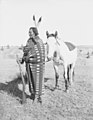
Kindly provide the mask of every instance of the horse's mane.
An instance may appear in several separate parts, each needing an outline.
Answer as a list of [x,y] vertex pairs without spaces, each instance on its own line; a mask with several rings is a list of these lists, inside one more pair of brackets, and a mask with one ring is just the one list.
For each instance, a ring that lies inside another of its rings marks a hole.
[[[76,46],[69,42],[65,42],[63,41],[66,47],[69,51],[71,51],[76,48]],[[55,38],[57,43],[58,43],[59,46],[62,41],[59,40],[59,39],[55,34],[51,33],[52,34],[48,34],[47,38],[52,37],[54,37]],[[57,38],[58,38],[58,39],[57,40]]]

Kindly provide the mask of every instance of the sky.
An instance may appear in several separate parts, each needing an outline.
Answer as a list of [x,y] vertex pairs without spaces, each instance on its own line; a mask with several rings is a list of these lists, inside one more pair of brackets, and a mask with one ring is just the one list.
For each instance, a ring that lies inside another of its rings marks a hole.
[[49,33],[55,33],[56,29],[58,31],[58,35],[63,41],[67,41],[71,42],[76,45],[93,45],[93,1],[91,0],[0,0],[0,46],[3,45],[25,45],[29,37],[28,35],[28,31],[30,27],[35,26],[33,20],[33,16],[34,14],[36,18],[36,22],[42,15],[42,20],[40,24],[38,29],[40,38],[44,41],[46,41],[46,31],[49,31]]

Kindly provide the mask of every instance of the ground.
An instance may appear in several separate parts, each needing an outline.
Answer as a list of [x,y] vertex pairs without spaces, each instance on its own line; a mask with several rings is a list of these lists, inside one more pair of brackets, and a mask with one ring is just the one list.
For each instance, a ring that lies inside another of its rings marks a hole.
[[[75,68],[75,75],[74,84],[73,86],[69,88],[69,93],[64,92],[65,86],[64,80],[63,77],[63,68],[61,65],[59,70],[60,74],[59,83],[59,88],[54,90],[55,83],[53,65],[52,67],[52,62],[50,62],[46,63],[45,68],[44,87],[45,85],[45,94],[42,96],[43,102],[42,104],[37,103],[37,101],[33,102],[30,98],[28,88],[28,86],[26,90],[26,104],[23,105],[21,104],[22,100],[22,82],[18,65],[16,61],[16,54],[18,54],[22,57],[22,53],[21,49],[18,49],[18,47],[13,47],[5,48],[0,50],[0,120],[93,120],[93,46],[92,48],[83,46],[84,47],[78,47],[78,57]],[[22,69],[25,74],[25,66],[22,66]],[[91,48],[91,53],[90,51]]]

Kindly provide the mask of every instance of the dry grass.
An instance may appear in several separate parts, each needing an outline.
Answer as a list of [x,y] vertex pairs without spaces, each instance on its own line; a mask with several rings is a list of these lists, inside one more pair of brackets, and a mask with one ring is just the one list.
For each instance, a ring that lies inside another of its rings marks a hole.
[[[62,73],[63,69],[61,65],[60,68],[59,89],[54,89],[55,82],[54,77],[54,72],[52,64],[52,62],[50,62],[46,64],[45,77],[44,82],[45,80],[45,93],[43,96],[43,101],[42,105],[38,104],[35,100],[34,104],[27,93],[26,95],[27,97],[26,101],[26,104],[24,105],[21,104],[22,98],[22,93],[21,88],[18,87],[23,84],[22,83],[20,76],[18,65],[17,65],[15,57],[16,53],[18,53],[21,57],[22,55],[22,51],[17,48],[13,48],[5,49],[4,51],[0,51],[0,120],[93,120],[93,72],[92,74],[93,68],[93,56],[91,53],[87,59],[87,53],[90,48],[80,47],[82,48],[79,47],[78,53],[78,57],[75,69],[75,77],[74,86],[70,88],[69,93],[65,93],[64,90],[64,81]],[[23,65],[23,70],[25,73],[25,69]]]

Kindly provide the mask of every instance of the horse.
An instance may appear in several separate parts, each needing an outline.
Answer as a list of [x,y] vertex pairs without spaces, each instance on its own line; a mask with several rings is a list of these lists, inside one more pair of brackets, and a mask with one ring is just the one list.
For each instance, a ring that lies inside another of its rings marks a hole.
[[56,30],[54,35],[53,33],[51,34],[50,35],[48,31],[46,31],[47,40],[45,44],[47,50],[46,57],[46,62],[51,61],[49,60],[53,60],[53,65],[55,73],[55,77],[56,81],[55,84],[55,88],[59,87],[58,86],[59,73],[58,72],[59,65],[62,64],[64,69],[64,74],[63,74],[65,81],[65,92],[67,92],[70,90],[68,89],[70,84],[72,87],[74,80],[74,70],[77,58],[77,47],[73,44],[69,42],[65,42],[62,40],[58,38],[58,33]]

